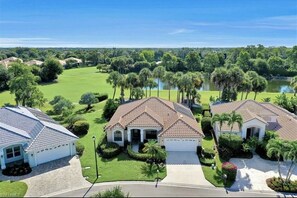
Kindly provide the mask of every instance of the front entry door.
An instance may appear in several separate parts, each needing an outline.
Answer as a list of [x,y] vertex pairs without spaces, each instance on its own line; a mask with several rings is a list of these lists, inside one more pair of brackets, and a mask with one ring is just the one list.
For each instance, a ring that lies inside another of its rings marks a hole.
[[252,129],[250,128],[248,128],[247,131],[246,135],[246,139],[250,139],[252,133]]
[[140,130],[138,130],[134,129],[133,131],[132,129],[132,141],[135,142],[140,142]]

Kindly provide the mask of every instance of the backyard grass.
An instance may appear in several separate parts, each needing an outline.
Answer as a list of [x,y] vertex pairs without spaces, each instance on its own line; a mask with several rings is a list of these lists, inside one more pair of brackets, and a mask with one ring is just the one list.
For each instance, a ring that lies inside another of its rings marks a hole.
[[27,186],[24,182],[20,182],[4,181],[0,181],[0,197],[24,197],[27,191]]
[[[231,187],[233,183],[234,182],[227,181],[225,186],[221,175],[222,177],[222,163],[225,162],[221,160],[217,152],[216,153],[215,159],[216,163],[216,168],[214,171],[212,168],[208,166],[202,165],[202,169],[205,177],[210,183],[217,187]],[[213,137],[209,136],[208,136],[204,138],[202,142],[202,147],[205,148],[213,149],[213,145],[215,144]]]

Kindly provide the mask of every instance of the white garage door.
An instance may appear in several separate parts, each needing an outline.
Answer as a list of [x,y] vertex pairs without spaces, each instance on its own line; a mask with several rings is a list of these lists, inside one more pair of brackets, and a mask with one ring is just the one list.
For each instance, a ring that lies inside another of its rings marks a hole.
[[51,148],[43,149],[37,152],[36,157],[36,161],[37,165],[51,161],[65,157],[69,156],[70,154],[70,148],[69,144],[65,144],[61,145],[55,146]]
[[198,139],[182,138],[167,138],[165,139],[164,140],[164,144],[167,151],[192,151],[196,152],[197,147],[199,142],[198,143]]

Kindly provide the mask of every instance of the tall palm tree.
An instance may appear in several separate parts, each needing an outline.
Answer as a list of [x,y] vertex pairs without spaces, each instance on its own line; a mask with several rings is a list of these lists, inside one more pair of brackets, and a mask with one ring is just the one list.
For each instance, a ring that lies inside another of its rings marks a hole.
[[267,154],[268,157],[276,156],[277,157],[278,165],[278,171],[280,179],[283,181],[282,174],[281,176],[280,163],[280,159],[283,155],[283,147],[284,143],[283,140],[279,139],[271,139],[266,146]]
[[243,100],[243,98],[244,92],[248,93],[249,92],[252,90],[252,83],[248,75],[246,74],[245,73],[242,84],[239,85],[237,89],[237,90],[242,92],[241,96],[241,100]]
[[297,76],[296,76],[292,78],[290,84],[292,87],[294,91],[294,96],[296,96],[297,90]]
[[180,85],[182,90],[182,102],[184,102],[184,91],[186,94],[187,100],[187,104],[189,107],[189,100],[190,94],[192,90],[193,86],[191,73],[189,72],[185,74],[181,77],[180,81]]
[[286,182],[289,182],[292,175],[297,162],[297,141],[292,141],[294,142],[288,142],[288,148],[284,154],[284,158],[291,161],[291,164],[286,177]]
[[149,140],[148,142],[144,144],[143,152],[147,153],[147,154],[151,155],[153,160],[164,160],[166,158],[167,154],[165,150],[161,148],[161,147],[157,142],[156,140]]
[[152,78],[152,72],[147,68],[143,68],[139,73],[139,78],[140,82],[142,85],[142,86],[146,88],[146,98],[147,96],[147,92],[148,84],[147,86],[148,80],[151,76]]
[[129,98],[131,101],[131,95],[132,89],[138,87],[139,85],[139,76],[135,73],[131,72],[133,73],[128,73],[126,80],[127,85],[130,89],[130,94]]
[[268,83],[266,79],[264,77],[260,76],[259,76],[256,83],[254,84],[252,89],[255,93],[254,98],[255,101],[257,96],[257,95],[259,92],[263,92],[267,87]]
[[153,80],[155,79],[149,78],[147,82],[147,86],[149,87],[149,97],[151,97],[151,92],[152,88],[155,88],[159,85]]
[[160,66],[156,67],[153,71],[153,76],[158,79],[158,89],[157,96],[159,97],[160,82],[160,78],[161,80],[164,76],[166,71],[164,67],[163,66]]
[[241,115],[236,113],[237,112],[233,111],[232,112],[229,116],[228,122],[228,126],[230,126],[230,133],[232,133],[235,122],[236,123],[238,124],[239,128],[241,128],[243,123],[243,119]]
[[219,122],[220,133],[222,130],[221,130],[223,123],[224,125],[224,122],[228,121],[230,116],[229,114],[225,113],[224,113],[220,115],[219,114],[215,114],[212,118],[211,123],[212,121],[212,126],[217,122]]
[[174,86],[175,83],[174,74],[173,72],[166,72],[164,76],[164,80],[168,85],[168,89],[169,93],[168,98],[170,102],[170,98],[171,94],[170,96],[171,87]]
[[113,96],[113,100],[115,98],[116,90],[117,86],[118,86],[121,74],[117,71],[112,71],[114,72],[111,72],[106,80],[107,83],[111,84],[114,90]]
[[219,91],[219,98],[221,98],[221,93],[224,88],[224,84],[225,85],[227,80],[229,80],[226,77],[228,72],[226,68],[220,67],[216,68],[211,74],[211,80],[215,85]]
[[124,98],[124,94],[125,96],[124,92],[126,88],[130,88],[129,87],[126,80],[126,76],[125,74],[121,74],[118,82],[118,85],[117,85],[120,89],[121,90],[120,95],[120,99],[121,103],[124,103],[125,99]]
[[177,93],[177,101],[179,104],[180,100],[180,93],[181,91],[180,80],[183,74],[182,72],[176,72],[174,78],[175,82],[175,86],[178,88]]

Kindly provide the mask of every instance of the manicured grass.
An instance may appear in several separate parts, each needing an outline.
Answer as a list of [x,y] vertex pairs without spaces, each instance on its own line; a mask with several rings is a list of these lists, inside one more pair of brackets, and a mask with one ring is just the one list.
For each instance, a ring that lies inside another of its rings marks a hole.
[[19,182],[3,181],[1,182],[0,180],[0,197],[24,197],[27,191],[27,185],[23,182]]
[[[233,183],[234,182],[227,181],[226,185],[225,186],[221,175],[222,177],[222,163],[225,162],[221,160],[217,152],[216,153],[215,159],[216,163],[216,168],[214,171],[211,167],[203,165],[202,164],[202,169],[205,177],[210,183],[217,187],[231,187]],[[213,145],[215,144],[214,139],[211,137],[205,137],[202,142],[202,147],[204,148],[208,148],[213,149]]]

